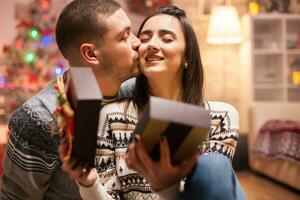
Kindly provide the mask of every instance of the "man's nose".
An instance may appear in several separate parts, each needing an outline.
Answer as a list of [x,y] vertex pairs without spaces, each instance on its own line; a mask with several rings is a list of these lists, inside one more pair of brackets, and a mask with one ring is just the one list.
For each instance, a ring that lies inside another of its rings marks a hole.
[[133,37],[132,46],[134,50],[138,50],[139,46],[140,46],[141,42],[133,33],[131,33]]

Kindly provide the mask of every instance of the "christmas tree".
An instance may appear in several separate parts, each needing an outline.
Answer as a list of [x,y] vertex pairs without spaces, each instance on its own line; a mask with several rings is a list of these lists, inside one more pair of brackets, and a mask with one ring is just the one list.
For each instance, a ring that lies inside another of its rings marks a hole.
[[0,123],[6,123],[12,111],[22,104],[26,100],[43,88],[47,84],[56,77],[56,75],[61,74],[64,70],[66,65],[65,61],[59,52],[55,42],[54,33],[55,33],[56,17],[51,14],[51,0],[34,0],[28,7],[28,12],[26,16],[20,19],[16,27],[17,33],[13,44],[3,46],[3,57],[2,69],[3,75],[0,74]]

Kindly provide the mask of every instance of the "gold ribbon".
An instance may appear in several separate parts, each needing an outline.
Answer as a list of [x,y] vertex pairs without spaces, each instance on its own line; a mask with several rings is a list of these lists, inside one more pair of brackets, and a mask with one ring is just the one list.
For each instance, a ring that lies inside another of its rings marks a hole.
[[62,142],[66,142],[66,147],[63,157],[64,160],[69,160],[71,156],[72,147],[72,143],[74,131],[74,112],[67,98],[65,87],[64,83],[63,76],[59,75],[61,76],[57,76],[57,82],[55,86],[58,92],[57,101],[58,99],[58,106],[56,107],[56,111],[54,112],[54,116],[58,118],[57,119],[59,123],[60,128],[59,129],[59,134]]

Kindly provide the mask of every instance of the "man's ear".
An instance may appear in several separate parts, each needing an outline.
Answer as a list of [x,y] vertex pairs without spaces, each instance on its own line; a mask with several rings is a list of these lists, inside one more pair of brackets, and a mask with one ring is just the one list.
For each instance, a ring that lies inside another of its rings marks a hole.
[[99,57],[100,53],[99,50],[97,50],[95,45],[90,43],[82,43],[80,47],[80,53],[82,57],[88,64],[95,65],[99,65]]

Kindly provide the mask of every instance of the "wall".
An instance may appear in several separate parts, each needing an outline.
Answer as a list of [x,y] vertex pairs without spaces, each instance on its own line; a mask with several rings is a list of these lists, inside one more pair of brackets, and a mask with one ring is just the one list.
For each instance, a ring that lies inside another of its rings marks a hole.
[[0,34],[0,56],[2,53],[2,48],[3,44],[9,44],[13,41],[14,35],[13,33],[15,32],[14,27],[15,26],[14,15],[13,8],[14,10],[14,3],[16,3],[12,0],[10,1],[4,0],[0,0],[0,25],[1,29]]

